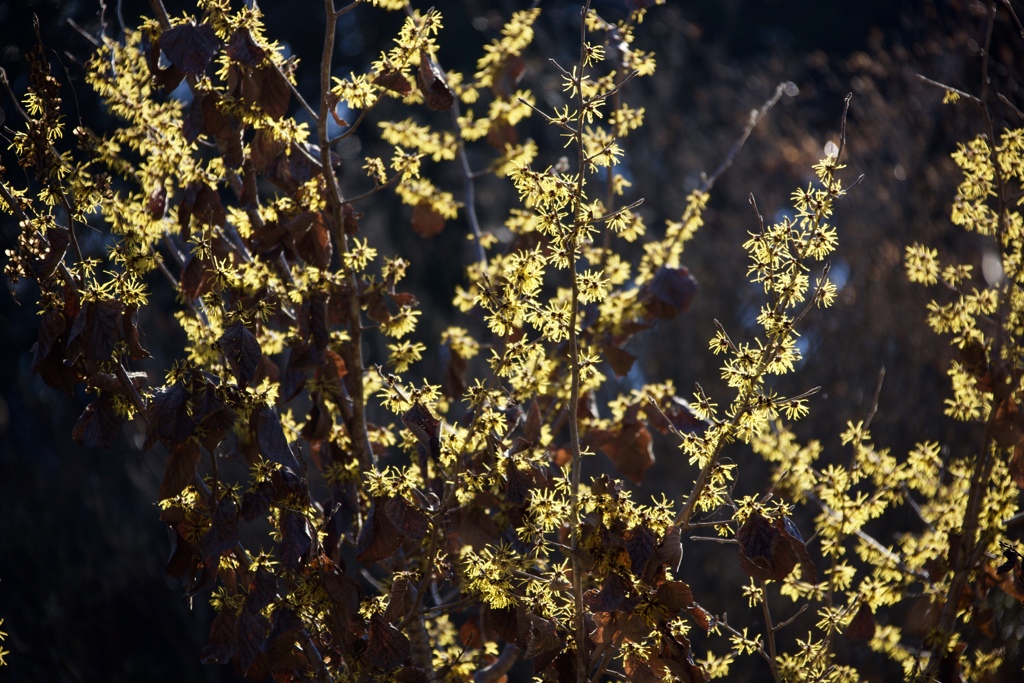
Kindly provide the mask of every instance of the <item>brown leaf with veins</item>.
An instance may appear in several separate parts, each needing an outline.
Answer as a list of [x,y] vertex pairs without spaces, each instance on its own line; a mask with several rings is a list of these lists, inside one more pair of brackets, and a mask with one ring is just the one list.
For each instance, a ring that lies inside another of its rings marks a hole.
[[438,65],[425,50],[420,50],[420,67],[418,73],[418,84],[426,102],[427,107],[435,111],[447,111],[451,109],[454,103],[454,94],[448,85],[444,74]]
[[368,662],[375,667],[389,671],[401,665],[411,655],[411,645],[408,638],[380,615],[373,615],[370,620],[369,633],[365,656]]
[[192,483],[201,457],[201,452],[198,446],[190,440],[172,447],[171,454],[166,465],[164,474],[159,487],[158,500],[164,500],[178,495],[187,486]]
[[816,572],[798,530],[788,518],[778,519],[774,524],[755,511],[744,523],[737,532],[736,537],[742,570],[756,580],[773,580],[780,581],[790,574],[794,567],[799,563],[802,568],[802,580],[814,582]]
[[198,75],[203,73],[221,45],[213,29],[206,24],[183,23],[163,32],[159,38],[159,47],[167,58],[174,66],[188,74]]

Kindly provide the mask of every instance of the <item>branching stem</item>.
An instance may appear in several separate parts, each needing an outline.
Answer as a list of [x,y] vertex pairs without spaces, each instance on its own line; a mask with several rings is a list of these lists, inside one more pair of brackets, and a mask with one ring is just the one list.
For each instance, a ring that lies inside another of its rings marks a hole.
[[[362,337],[361,310],[355,273],[346,266],[342,257],[342,266],[349,295],[348,327],[351,340],[345,347],[347,351],[345,359],[348,369],[345,379],[352,405],[352,419],[348,427],[357,459],[364,471],[376,467],[376,459],[371,448],[366,422],[364,388],[364,362],[362,356]],[[333,230],[335,242],[345,255],[350,251],[349,241],[344,229],[344,200],[331,162],[330,143],[328,128],[332,60],[335,40],[336,26],[339,14],[332,0],[324,0],[326,25],[320,71],[320,81],[321,89],[317,122],[317,133],[320,150],[320,162],[327,187],[328,216]]]

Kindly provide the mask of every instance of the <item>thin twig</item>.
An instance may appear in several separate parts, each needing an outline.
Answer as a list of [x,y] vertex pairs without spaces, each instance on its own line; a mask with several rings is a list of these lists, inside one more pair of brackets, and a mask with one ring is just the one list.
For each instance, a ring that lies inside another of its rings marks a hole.
[[797,618],[810,608],[809,604],[805,602],[796,613],[789,618],[777,624],[773,627],[773,631],[777,632],[794,622]]
[[1002,93],[998,93],[997,96],[998,99],[1009,107],[1019,118],[1024,118],[1024,112],[1016,106]]
[[976,104],[981,104],[980,98],[964,91],[931,79],[926,77],[921,74],[915,74],[916,78],[925,83],[945,90],[953,93]]
[[575,621],[574,634],[577,683],[585,683],[588,679],[587,654],[586,649],[587,641],[583,597],[582,569],[578,557],[580,516],[579,494],[582,466],[582,450],[580,442],[578,414],[581,376],[579,342],[576,331],[579,309],[579,280],[576,272],[577,236],[585,229],[583,193],[586,176],[583,113],[585,104],[582,85],[586,39],[586,17],[590,7],[590,0],[586,0],[581,10],[579,71],[576,77],[578,116],[573,134],[578,154],[578,173],[575,191],[575,206],[572,232],[566,236],[569,242],[565,247],[569,257],[568,269],[571,279],[571,303],[568,336],[569,353],[571,366],[571,383],[568,409],[571,453],[570,530],[571,559]]
[[773,94],[760,108],[751,111],[746,125],[740,136],[734,143],[728,154],[715,171],[705,181],[701,191],[705,194],[711,190],[715,183],[731,165],[758,123],[779,100],[786,90],[788,83],[784,82],[778,84]]
[[761,601],[765,622],[766,638],[768,643],[769,665],[773,679],[777,683],[781,683],[781,680],[778,668],[775,636],[776,630],[773,626],[768,601],[766,582],[763,578],[760,582],[761,596]]
[[881,390],[885,376],[886,371],[884,366],[882,366],[879,372],[875,391],[872,406],[865,421],[864,426],[865,431],[869,427],[878,409]]

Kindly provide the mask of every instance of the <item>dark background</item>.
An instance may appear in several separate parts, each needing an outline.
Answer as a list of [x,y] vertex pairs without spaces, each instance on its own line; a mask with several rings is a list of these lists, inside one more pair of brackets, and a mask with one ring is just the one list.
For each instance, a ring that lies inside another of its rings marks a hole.
[[[790,192],[811,180],[811,166],[837,137],[844,96],[852,91],[846,154],[850,182],[863,173],[863,181],[837,209],[841,248],[833,260],[833,276],[842,287],[836,307],[813,314],[804,331],[806,361],[779,387],[783,392],[822,387],[798,433],[826,444],[826,458],[845,457],[837,436],[847,421],[864,419],[872,407],[880,369],[887,371],[872,427],[877,443],[903,455],[917,440],[940,440],[950,453],[971,452],[979,433],[942,417],[949,349],[924,326],[925,290],[906,284],[900,262],[905,244],[919,240],[980,269],[982,242],[953,230],[947,216],[958,176],[948,156],[957,142],[981,132],[971,105],[943,106],[942,91],[920,82],[915,73],[978,93],[984,7],[963,1],[705,1],[654,7],[638,32],[638,46],[656,51],[658,72],[626,92],[627,102],[647,108],[647,125],[627,143],[625,168],[634,182],[630,199],[646,197],[642,213],[655,234],[681,214],[687,193],[724,158],[750,115],[782,81],[793,81],[800,93],[782,99],[757,129],[714,191],[705,224],[683,258],[702,286],[690,312],[643,335],[630,349],[641,358],[638,369],[606,393],[670,377],[685,396],[695,380],[725,403],[716,361],[706,350],[717,317],[737,339],[750,329],[760,302],[758,289],[746,283],[742,240],[758,223],[747,199],[752,192],[767,221],[787,209]],[[137,436],[127,429],[118,448],[98,452],[75,447],[69,435],[87,396],[58,396],[31,373],[29,350],[36,336],[35,290],[25,285],[0,296],[0,612],[10,654],[0,680],[97,681],[233,681],[230,669],[199,664],[211,612],[202,599],[190,606],[162,570],[169,544],[153,503],[165,456],[157,449],[140,456]],[[101,27],[101,5],[93,0],[0,2],[0,61],[18,94],[25,90],[23,55],[33,42],[33,12],[60,79],[71,83],[65,109],[71,128],[79,117],[97,128],[110,124],[80,76],[90,46],[71,23],[94,35]],[[382,254],[405,254],[412,262],[408,284],[425,308],[417,337],[430,348],[447,325],[478,325],[453,311],[450,294],[467,262],[464,220],[452,221],[441,235],[427,242],[408,230],[408,210],[380,207],[368,212],[362,228]],[[503,0],[433,0],[446,18],[440,57],[446,67],[470,71],[482,45],[496,36],[505,18],[526,3]],[[572,65],[577,50],[578,4],[543,1],[537,39],[528,59],[528,78],[542,105],[558,103],[548,56]],[[735,594],[745,580],[730,553],[689,542],[683,575],[708,607],[755,626],[759,619]],[[323,27],[320,3],[262,2],[270,32],[301,58],[299,88],[315,102]],[[339,27],[336,75],[364,68],[390,41],[401,18],[364,6],[346,16]],[[1024,43],[1002,15],[993,44],[993,86],[1021,108],[1019,59]],[[678,500],[693,477],[669,440],[655,444],[659,458],[636,497],[662,492]],[[155,358],[140,367],[159,377],[182,340],[158,309],[141,326]],[[737,494],[763,490],[766,472],[749,450],[737,445],[726,455],[742,465]],[[479,202],[484,227],[499,225],[509,204],[508,187],[483,182]],[[1021,612],[1002,605],[1001,627],[1019,671]],[[562,145],[534,119],[527,127],[541,142],[541,163],[554,163]],[[735,668],[737,679],[756,680],[769,675],[759,660]],[[117,34],[116,1],[109,0],[102,16],[110,36]],[[0,243],[11,244],[18,227],[6,215],[0,218]],[[608,19],[622,15],[623,0],[593,2]],[[132,26],[145,3],[124,2],[123,17]],[[441,365],[430,357],[415,373],[436,379]],[[7,95],[0,93],[6,127],[18,125]],[[460,193],[457,177],[441,169],[442,186]],[[375,144],[369,125],[360,136],[366,152]],[[888,539],[899,527],[872,529]],[[841,656],[871,657],[862,649]]]

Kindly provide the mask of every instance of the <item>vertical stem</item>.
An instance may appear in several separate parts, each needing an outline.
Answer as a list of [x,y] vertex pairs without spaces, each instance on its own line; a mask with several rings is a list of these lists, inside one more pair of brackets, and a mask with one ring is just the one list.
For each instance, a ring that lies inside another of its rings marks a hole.
[[[967,501],[964,511],[954,569],[949,590],[935,629],[936,636],[925,670],[926,676],[937,672],[948,651],[956,623],[960,597],[987,547],[994,537],[994,529],[979,529],[980,514],[996,459],[996,445],[992,432],[1000,406],[993,404],[985,427],[981,447],[975,462]],[[996,2],[990,1],[987,8],[986,31],[982,52],[981,89],[977,102],[981,108],[997,190],[996,197],[998,207],[996,245],[1000,251],[1006,249],[1008,199],[996,149],[997,142],[993,121],[988,105],[990,90],[989,68],[992,37],[997,9]],[[996,334],[990,356],[993,360],[1000,358],[1006,341],[1005,322],[1009,313],[1009,294],[1004,291],[1001,295]],[[1018,372],[1011,367],[1006,369],[1013,380],[1011,386],[1018,386]],[[996,400],[1013,401],[1012,395],[1001,399],[997,396]]]
[[[335,9],[333,0],[324,0],[326,24],[320,72],[321,89],[318,114],[316,122],[321,165],[327,189],[328,215],[336,243],[343,253],[348,253],[350,249],[348,238],[344,230],[344,200],[331,163],[328,131],[331,67],[337,22],[340,12]],[[365,414],[364,383],[364,366],[362,356],[362,336],[361,311],[355,274],[345,266],[342,258],[342,267],[349,294],[349,333],[352,339],[346,347],[345,360],[349,370],[345,380],[352,403],[352,418],[347,424],[356,457],[364,471],[375,467],[375,461],[368,437]]]
[[770,659],[769,664],[773,679],[777,683],[781,683],[777,662],[777,651],[775,639],[775,629],[772,622],[769,606],[765,580],[760,580],[761,600],[765,620],[766,636],[769,648],[769,655]]
[[568,244],[563,246],[567,250],[571,280],[571,306],[568,336],[571,370],[571,384],[568,408],[571,452],[571,491],[570,502],[572,514],[570,521],[570,540],[575,612],[575,626],[577,683],[585,683],[588,679],[587,638],[583,600],[582,575],[577,553],[579,538],[579,493],[582,465],[578,420],[578,407],[580,391],[580,356],[576,329],[578,317],[579,287],[576,269],[576,253],[578,237],[584,228],[583,195],[586,170],[586,160],[583,139],[584,122],[583,113],[585,102],[582,88],[586,31],[586,17],[591,3],[587,0],[581,10],[580,47],[579,71],[576,76],[577,104],[578,108],[575,137],[578,154],[578,171],[573,228],[567,238]]

